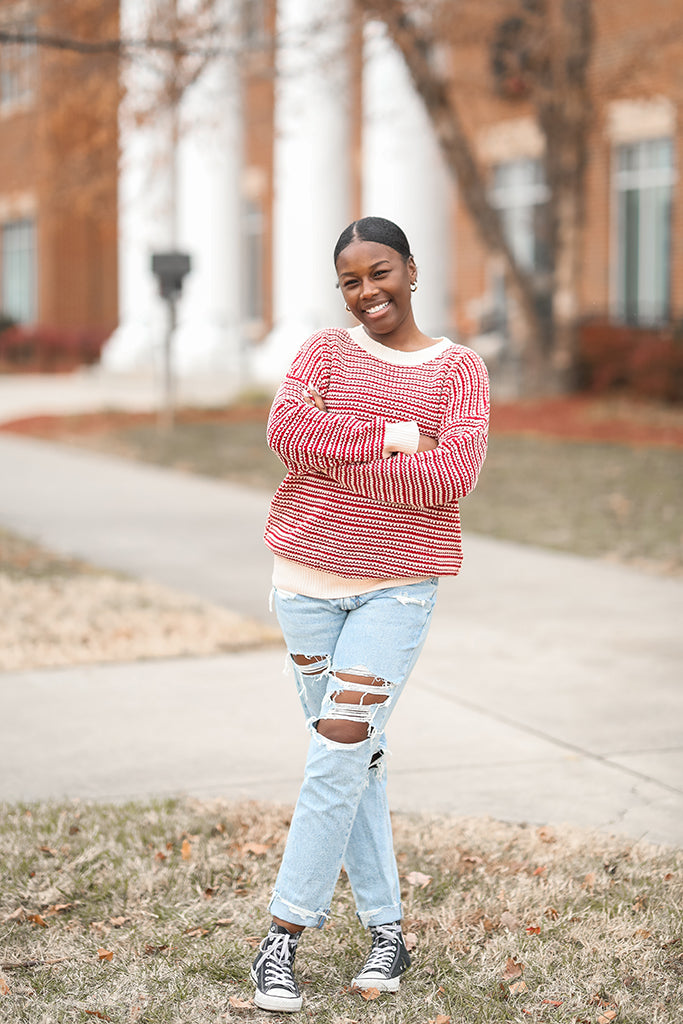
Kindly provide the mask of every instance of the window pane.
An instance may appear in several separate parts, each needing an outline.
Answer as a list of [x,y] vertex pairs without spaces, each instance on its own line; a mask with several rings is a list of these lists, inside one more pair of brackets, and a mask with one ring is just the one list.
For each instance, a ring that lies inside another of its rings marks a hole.
[[667,319],[670,311],[670,263],[672,190],[674,181],[673,148],[671,139],[654,139],[619,147],[616,154],[615,186],[617,193],[617,314],[629,321],[643,323],[656,323]]
[[[0,45],[0,105],[8,105],[31,98],[34,87],[36,48],[33,42],[17,42]],[[29,34],[35,32],[35,27],[31,21],[17,24],[3,25],[6,29]]]
[[493,170],[492,202],[500,211],[506,236],[516,258],[528,271],[540,272],[548,268],[549,252],[547,242],[547,203],[548,191],[545,183],[543,163],[539,160],[525,159],[498,164]]
[[29,322],[36,319],[35,226],[31,220],[22,220],[4,225],[2,229],[2,311],[19,322]]

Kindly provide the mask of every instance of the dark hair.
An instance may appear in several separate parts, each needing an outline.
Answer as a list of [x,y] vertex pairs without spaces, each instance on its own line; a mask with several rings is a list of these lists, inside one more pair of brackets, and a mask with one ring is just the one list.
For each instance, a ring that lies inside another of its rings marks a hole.
[[399,253],[406,263],[412,254],[407,237],[401,228],[393,222],[387,219],[379,217],[366,217],[353,222],[341,234],[334,249],[334,262],[336,266],[339,255],[351,242],[356,240],[376,242],[390,247]]

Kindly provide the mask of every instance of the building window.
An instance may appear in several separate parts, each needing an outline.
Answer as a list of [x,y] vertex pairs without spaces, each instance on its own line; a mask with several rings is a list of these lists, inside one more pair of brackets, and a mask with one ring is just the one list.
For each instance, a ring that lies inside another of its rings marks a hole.
[[[31,41],[4,43],[0,48],[0,109],[29,102],[33,96],[35,84],[36,44]],[[31,22],[4,24],[3,28],[27,35],[34,35],[36,26]]]
[[675,177],[673,144],[671,139],[661,138],[618,146],[615,151],[614,170],[615,210],[616,214],[615,311],[618,317],[628,322],[650,324],[666,321],[670,314],[671,209]]
[[4,314],[19,322],[31,322],[35,320],[37,311],[35,224],[29,218],[3,224],[1,231],[1,243],[0,264],[2,281],[1,308]]
[[243,213],[243,302],[244,318],[252,330],[258,331],[261,327],[264,315],[264,298],[263,294],[264,220],[263,213],[260,207],[252,201],[246,201]]
[[549,268],[549,254],[547,234],[547,207],[548,193],[542,161],[535,159],[521,159],[495,165],[493,169],[493,180],[491,194],[492,203],[499,210],[508,242],[517,261],[529,272],[543,272]]

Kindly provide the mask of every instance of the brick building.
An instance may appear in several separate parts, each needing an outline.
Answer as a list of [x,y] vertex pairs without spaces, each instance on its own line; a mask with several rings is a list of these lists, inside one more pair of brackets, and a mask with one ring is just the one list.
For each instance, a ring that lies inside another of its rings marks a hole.
[[[437,147],[433,130],[400,58],[377,24],[363,25],[353,0],[220,0],[219,9],[231,12],[223,41],[227,54],[240,34],[240,61],[216,61],[182,98],[178,115],[184,128],[173,140],[164,116],[143,125],[119,111],[121,158],[116,179],[117,70],[111,62],[41,56],[41,74],[31,47],[0,50],[0,204],[3,304],[11,315],[57,325],[98,324],[115,330],[104,356],[111,367],[157,364],[165,317],[148,259],[153,251],[179,248],[191,254],[194,266],[183,291],[176,354],[181,370],[208,368],[232,374],[248,360],[257,376],[277,376],[306,332],[347,318],[334,287],[331,251],[338,232],[353,218],[369,213],[391,217],[407,230],[421,272],[415,299],[418,321],[428,333],[459,335],[493,356],[506,348],[509,306],[502,266],[487,254]],[[590,77],[593,104],[586,191],[586,219],[579,298],[580,314],[651,326],[683,318],[683,207],[681,196],[683,45],[680,18],[670,0],[603,0],[594,4],[595,38]],[[497,77],[491,48],[502,28],[493,4],[459,45],[443,51],[476,153],[487,172],[491,198],[501,212],[510,243],[522,264],[542,272],[547,256],[544,229],[543,139],[524,94]],[[119,15],[123,38],[137,38],[146,31],[147,3],[137,0],[64,3],[42,2],[40,24],[68,32],[64,10],[110,20],[93,35],[115,34]],[[17,23],[32,21],[29,0],[0,0],[0,15]],[[131,63],[122,70],[132,95],[144,88],[145,70]],[[94,151],[85,141],[102,135]]]
[[[16,321],[69,331],[86,329],[106,337],[117,324],[117,120],[118,92],[116,62],[108,57],[94,59],[52,49],[40,51],[35,45],[25,42],[0,46],[0,311]],[[28,33],[32,31],[59,36],[87,36],[95,21],[101,33],[115,38],[118,32],[118,3],[113,0],[78,0],[74,4],[50,3],[35,4],[24,0],[0,0],[0,27]]]

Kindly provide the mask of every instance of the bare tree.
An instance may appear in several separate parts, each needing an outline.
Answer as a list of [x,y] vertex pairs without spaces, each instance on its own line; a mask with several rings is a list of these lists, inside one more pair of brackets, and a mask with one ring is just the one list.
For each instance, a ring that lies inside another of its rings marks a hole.
[[[523,355],[526,390],[563,389],[571,386],[575,367],[578,275],[583,219],[586,157],[592,110],[587,79],[592,39],[592,0],[516,0],[488,5],[487,17],[463,2],[412,4],[397,0],[361,0],[367,15],[385,22],[389,34],[403,56],[416,89],[424,103],[448,166],[486,250],[502,259],[516,312],[514,330]],[[491,199],[488,172],[479,160],[471,130],[466,126],[461,111],[462,98],[448,71],[448,49],[462,42],[491,42],[492,28],[501,23],[509,26],[508,41],[499,54],[514,76],[513,100],[520,96],[531,103],[545,139],[544,160],[549,199],[547,208],[550,266],[548,274],[539,279],[522,263],[506,237],[501,217]]]

